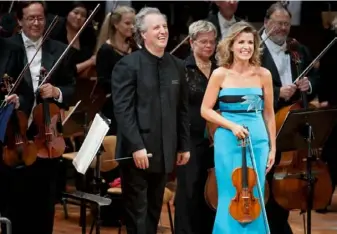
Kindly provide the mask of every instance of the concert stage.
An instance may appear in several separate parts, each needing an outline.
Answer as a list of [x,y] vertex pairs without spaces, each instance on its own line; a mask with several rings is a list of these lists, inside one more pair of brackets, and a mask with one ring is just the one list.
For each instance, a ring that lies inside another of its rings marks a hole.
[[[337,192],[335,192],[332,204],[329,208],[331,211],[325,214],[320,214],[312,211],[312,234],[337,234]],[[69,220],[65,220],[64,217],[63,209],[61,205],[56,205],[56,212],[54,230],[54,234],[81,234],[81,229],[78,224],[79,222],[79,207],[71,205],[68,205]],[[290,222],[294,232],[294,234],[303,234],[303,219],[301,215],[296,211],[292,211],[290,217]],[[159,229],[158,233],[165,234],[170,234],[169,221],[167,209],[164,205],[163,207],[161,219],[161,226],[164,227]],[[113,228],[101,227],[101,234],[117,234],[119,229]],[[88,222],[87,233],[89,233],[91,220],[88,210]],[[172,212],[175,211],[171,201]],[[126,233],[124,230],[123,234]]]

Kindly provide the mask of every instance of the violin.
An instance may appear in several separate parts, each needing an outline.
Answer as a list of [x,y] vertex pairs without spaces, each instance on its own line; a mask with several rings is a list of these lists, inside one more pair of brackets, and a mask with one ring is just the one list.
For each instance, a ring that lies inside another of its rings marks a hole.
[[[41,158],[56,158],[61,156],[64,152],[66,147],[64,139],[62,135],[62,126],[61,111],[59,107],[55,103],[51,103],[49,100],[41,98],[42,99],[41,103],[36,106],[33,111],[33,121],[37,127],[38,133],[34,139],[37,149],[37,156]],[[47,73],[45,69],[41,67],[40,74],[40,79],[44,80]],[[39,93],[36,98],[41,97]]]
[[232,176],[232,180],[233,184],[237,191],[235,196],[232,200],[230,204],[229,211],[232,217],[236,220],[241,223],[249,223],[258,218],[260,214],[261,210],[261,206],[258,200],[255,196],[254,198],[253,189],[257,184],[256,175],[254,169],[247,167],[247,158],[246,154],[247,150],[247,142],[246,138],[241,141],[242,153],[242,167],[234,170]]
[[[307,193],[308,182],[306,177],[307,169],[307,160],[312,160],[312,170],[315,180],[313,195],[313,205],[312,209],[322,209],[329,203],[332,192],[331,180],[327,165],[319,159],[320,152],[316,149],[312,149],[310,153],[313,159],[308,159],[308,150],[290,151],[281,153],[281,159],[279,164],[275,166],[275,172],[271,187],[271,190],[274,196],[275,201],[286,210],[300,209],[302,211],[306,211],[308,208],[307,199],[308,191]],[[301,99],[298,101],[282,108],[276,113],[276,131],[278,132],[283,124],[288,114],[292,110],[298,110],[302,109],[306,110],[311,109],[316,109],[315,105],[307,102],[307,95],[305,92],[301,92]],[[295,64],[298,76],[302,70],[302,59],[299,53],[299,43],[294,39],[289,39],[287,42],[289,52],[293,63]],[[316,63],[317,57],[312,63],[312,64]],[[298,77],[298,79],[302,79],[304,75]]]
[[[29,141],[26,136],[26,132],[28,127],[28,120],[24,112],[18,110],[14,110],[11,116],[7,125],[6,134],[6,138],[5,143],[3,149],[3,160],[6,166],[14,167],[22,165],[29,166],[33,164],[36,160],[37,156],[37,150],[33,141]],[[1,90],[3,92],[9,93],[10,90],[13,83],[13,78],[5,74],[3,80]]]

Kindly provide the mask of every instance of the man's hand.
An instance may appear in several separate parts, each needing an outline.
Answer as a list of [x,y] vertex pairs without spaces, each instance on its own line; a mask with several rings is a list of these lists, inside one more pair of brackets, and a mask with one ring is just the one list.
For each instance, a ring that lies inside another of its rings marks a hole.
[[297,87],[295,84],[290,84],[292,85],[287,85],[280,88],[280,97],[281,97],[287,101],[293,96],[296,91]]
[[142,169],[147,169],[149,166],[149,162],[146,149],[142,149],[134,152],[133,155],[134,162],[137,168]]
[[42,98],[46,99],[47,98],[51,98],[58,99],[60,95],[59,89],[48,83],[47,84],[43,84],[40,88],[40,93]]
[[296,83],[296,84],[300,90],[300,91],[304,92],[308,92],[310,88],[310,82],[307,77],[302,78],[304,79],[299,79]]
[[15,104],[15,109],[18,109],[20,105],[19,98],[16,94],[13,94],[9,96],[5,96],[5,100],[7,103],[11,103]]
[[178,166],[187,164],[187,163],[189,160],[190,156],[190,152],[179,152],[177,155],[177,161],[176,163]]

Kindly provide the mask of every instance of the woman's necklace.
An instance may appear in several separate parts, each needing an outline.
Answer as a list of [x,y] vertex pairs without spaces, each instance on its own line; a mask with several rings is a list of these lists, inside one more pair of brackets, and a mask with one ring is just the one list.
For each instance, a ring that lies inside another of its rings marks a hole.
[[201,62],[197,61],[196,63],[199,68],[202,69],[206,69],[211,67],[211,61],[210,61],[206,63]]

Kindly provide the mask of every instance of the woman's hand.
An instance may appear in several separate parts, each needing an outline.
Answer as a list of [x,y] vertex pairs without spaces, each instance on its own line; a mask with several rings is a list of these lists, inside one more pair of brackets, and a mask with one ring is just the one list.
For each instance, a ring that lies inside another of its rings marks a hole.
[[273,166],[275,162],[275,153],[276,155],[275,151],[270,151],[268,157],[267,165],[266,174],[270,171]]
[[231,130],[235,136],[239,139],[245,139],[249,134],[248,130],[242,126],[237,124],[234,124],[231,128]]

